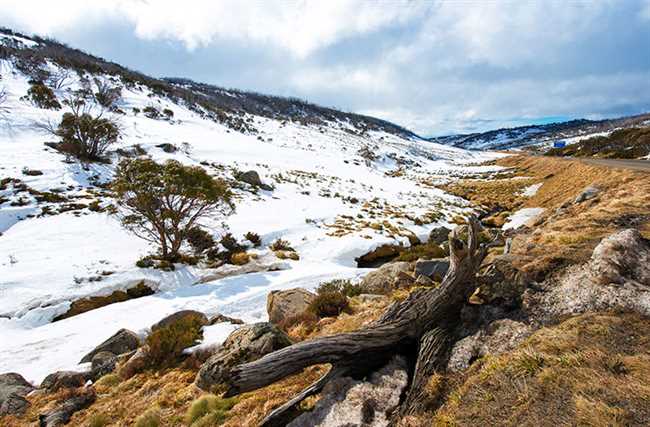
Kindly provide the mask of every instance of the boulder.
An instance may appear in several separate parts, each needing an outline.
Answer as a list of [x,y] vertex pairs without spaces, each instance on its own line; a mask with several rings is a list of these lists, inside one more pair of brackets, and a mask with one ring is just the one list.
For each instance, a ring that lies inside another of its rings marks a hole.
[[315,299],[316,295],[302,288],[294,288],[294,289],[275,291],[270,292],[267,297],[267,311],[269,318],[269,322],[276,324],[289,317],[303,313]]
[[93,381],[95,381],[105,375],[114,371],[116,367],[118,359],[117,356],[112,353],[106,351],[102,351],[94,355],[91,362],[91,372],[90,376]]
[[7,373],[3,374],[0,374],[0,416],[9,415],[18,415],[23,414],[29,405],[29,402],[24,398],[27,394],[34,390],[34,387],[19,374],[15,373]]
[[387,244],[383,244],[355,259],[358,268],[372,268],[379,267],[399,256],[400,252],[404,250],[404,245]]
[[69,371],[58,371],[46,376],[38,388],[43,389],[48,392],[54,392],[62,388],[75,388],[83,386],[87,380],[89,375],[85,372]]
[[400,272],[408,273],[411,269],[410,263],[406,262],[396,262],[394,263],[385,264],[377,269],[369,273],[361,280],[360,285],[362,292],[368,294],[390,294],[394,289],[393,285]]
[[70,395],[61,403],[53,409],[43,414],[39,415],[39,426],[44,427],[51,427],[65,425],[70,421],[74,413],[90,406],[96,399],[96,395],[94,389],[90,387]]
[[118,332],[100,344],[94,349],[83,357],[80,361],[80,363],[90,362],[97,353],[104,352],[108,352],[114,355],[118,355],[135,350],[140,344],[140,339],[136,333],[126,329],[120,329]]
[[236,179],[242,182],[244,182],[254,187],[260,188],[264,190],[271,191],[273,188],[269,185],[263,183],[258,173],[252,169],[248,171],[237,174]]
[[303,414],[289,423],[287,427],[294,427],[311,426],[315,427],[338,426],[363,426],[374,427],[389,426],[391,414],[400,404],[400,398],[408,383],[408,366],[405,359],[400,356],[396,356],[385,366],[373,374],[365,381],[346,377],[338,378],[328,383],[320,393],[321,397],[312,411]]
[[588,186],[578,195],[574,201],[574,204],[578,204],[591,199],[595,198],[600,193],[600,189],[596,187],[592,186]]
[[222,382],[231,367],[255,360],[271,352],[291,345],[291,341],[285,333],[271,323],[261,322],[241,327],[229,335],[219,350],[202,365],[195,380],[196,385],[202,389],[209,391]]
[[416,261],[415,266],[415,277],[424,276],[437,281],[441,281],[447,272],[449,268],[449,258],[437,258],[439,259],[425,260],[420,260]]
[[177,151],[177,147],[173,144],[169,143],[164,143],[156,145],[156,147],[160,148],[166,153],[173,153]]
[[220,323],[225,323],[225,322],[233,324],[244,324],[244,321],[240,319],[236,318],[234,318],[218,313],[210,318],[208,324],[212,325]]
[[429,235],[428,242],[434,244],[440,245],[448,241],[448,236],[451,231],[448,227],[440,226],[432,229]]
[[187,320],[194,319],[198,322],[203,326],[208,325],[209,323],[208,319],[203,313],[193,310],[182,310],[167,316],[158,322],[151,326],[151,330],[154,331],[161,328],[165,328],[170,326],[177,322]]
[[137,349],[131,357],[119,366],[118,375],[123,379],[127,379],[138,373],[143,371],[147,367],[147,363],[149,359],[149,346],[145,344],[141,347]]
[[492,261],[477,278],[479,289],[474,295],[484,303],[490,303],[498,300],[500,302],[510,306],[514,305],[518,305],[520,298],[526,289],[527,285],[531,280],[525,273],[515,267],[512,262],[517,258],[509,253],[495,257]]

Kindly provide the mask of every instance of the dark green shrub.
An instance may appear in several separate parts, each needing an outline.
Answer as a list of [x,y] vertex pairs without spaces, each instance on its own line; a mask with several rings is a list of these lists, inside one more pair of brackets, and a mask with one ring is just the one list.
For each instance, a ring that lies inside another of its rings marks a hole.
[[289,242],[280,238],[279,238],[273,242],[269,247],[272,251],[295,251],[291,246]]
[[96,92],[94,93],[94,97],[98,104],[104,107],[109,109],[113,107],[116,102],[121,98],[121,88],[117,86],[112,86],[110,83],[104,82],[98,79],[95,79]]
[[149,359],[150,367],[156,368],[172,366],[178,362],[183,350],[194,345],[203,338],[202,328],[203,324],[199,318],[189,316],[178,320],[165,327],[154,330],[146,339],[146,343],[149,347]]
[[333,317],[337,316],[343,312],[349,312],[350,310],[348,297],[340,292],[328,292],[324,293],[319,293],[307,309],[319,317]]
[[244,236],[246,240],[248,240],[253,246],[254,247],[260,247],[262,242],[260,237],[259,234],[252,232],[247,232]]
[[240,244],[234,236],[230,233],[225,233],[222,237],[219,242],[228,252],[233,253],[241,252],[246,250],[246,246]]
[[199,227],[196,226],[189,229],[186,234],[186,239],[196,254],[202,253],[208,249],[212,248],[216,244],[211,234]]
[[37,106],[44,109],[58,110],[62,107],[53,91],[41,81],[32,81],[30,83],[30,87],[27,93],[28,99]]
[[332,293],[341,293],[348,297],[352,297],[362,294],[362,287],[358,284],[354,284],[349,280],[339,279],[335,279],[330,281],[321,283],[316,290],[317,294]]
[[185,421],[187,425],[198,427],[199,426],[216,426],[221,424],[227,419],[227,413],[235,404],[237,400],[233,398],[223,398],[213,395],[207,395],[201,397],[193,402],[187,412],[185,417]]
[[144,115],[149,118],[154,119],[156,119],[160,117],[160,112],[156,107],[152,106],[148,106],[143,109],[143,111]]
[[169,119],[170,119],[174,117],[174,112],[170,109],[166,109],[168,108],[164,109],[163,108],[162,113]]
[[404,261],[408,262],[415,261],[419,259],[424,259],[426,260],[445,257],[447,254],[445,250],[439,245],[431,243],[424,243],[426,244],[414,245],[403,250],[396,259],[398,261]]

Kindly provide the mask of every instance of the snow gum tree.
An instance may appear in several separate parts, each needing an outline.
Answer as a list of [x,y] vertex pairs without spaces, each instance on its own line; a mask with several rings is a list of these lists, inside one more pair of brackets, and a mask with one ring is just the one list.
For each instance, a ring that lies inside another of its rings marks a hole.
[[161,259],[173,262],[179,259],[181,246],[190,231],[200,219],[209,216],[226,216],[234,211],[232,192],[225,181],[211,177],[203,168],[195,166],[186,166],[175,160],[169,160],[161,164],[146,157],[122,161],[118,166],[112,188],[118,204],[117,214],[124,227],[139,237],[159,246]]

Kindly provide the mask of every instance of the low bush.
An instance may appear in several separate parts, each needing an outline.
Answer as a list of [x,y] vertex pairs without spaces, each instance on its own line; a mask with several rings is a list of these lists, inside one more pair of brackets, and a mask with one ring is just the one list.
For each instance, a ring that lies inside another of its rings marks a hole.
[[279,238],[273,242],[269,247],[272,251],[295,251],[291,246],[289,242],[280,238]]
[[174,117],[174,112],[170,109],[166,109],[168,108],[164,109],[163,108],[162,113],[169,119],[170,119]]
[[396,259],[398,261],[404,261],[408,262],[415,261],[419,259],[424,259],[426,260],[447,257],[447,252],[441,246],[433,243],[424,243],[426,244],[415,245],[407,248],[403,251],[400,254]]
[[343,293],[337,292],[332,292],[330,293],[326,293],[318,294],[308,308],[309,311],[320,317],[335,317],[344,312],[349,312],[350,310],[348,298]]
[[27,97],[32,103],[40,108],[47,109],[58,110],[62,107],[53,91],[41,81],[32,81],[30,83],[30,87],[27,92]]
[[136,418],[134,425],[136,427],[158,427],[161,425],[162,419],[159,407],[154,407],[149,409]]
[[227,234],[223,235],[219,242],[228,252],[233,253],[242,252],[246,250],[246,246],[240,244],[234,236],[230,233],[225,233]]
[[253,246],[254,247],[260,247],[262,242],[260,237],[259,234],[252,232],[247,232],[244,236],[244,238],[250,242]]
[[276,251],[274,252],[276,256],[276,257],[283,260],[285,259],[289,259],[294,260],[296,261],[300,259],[300,257],[297,252],[291,251]]
[[358,284],[354,284],[349,280],[339,279],[335,279],[330,281],[321,283],[316,290],[317,294],[332,293],[341,293],[348,297],[352,297],[360,295],[362,292],[362,287]]
[[103,413],[98,413],[91,416],[88,422],[88,427],[103,427],[109,425],[111,422],[111,418],[107,415]]
[[150,367],[156,368],[172,366],[178,363],[183,350],[194,345],[203,338],[202,325],[200,319],[192,317],[187,317],[174,322],[168,326],[154,330],[147,338],[145,343],[150,347],[149,356]]
[[145,116],[152,119],[156,119],[160,117],[160,112],[156,107],[149,105],[151,106],[147,106],[142,110]]
[[215,242],[211,234],[199,227],[196,226],[189,229],[186,234],[186,239],[194,251],[197,255],[215,246]]
[[121,382],[119,375],[112,373],[111,373],[101,377],[100,379],[95,382],[95,386],[98,387],[112,388]]
[[309,333],[314,330],[319,321],[319,317],[314,313],[310,311],[305,311],[305,312],[295,315],[284,318],[277,326],[284,331],[287,332],[292,328],[298,325],[302,325],[306,328],[306,332]]
[[197,427],[210,426],[214,426],[219,425],[226,420],[228,411],[235,405],[237,399],[225,399],[212,395],[207,395],[201,397],[193,402],[187,412],[185,418],[186,424]]
[[230,260],[231,264],[238,265],[243,265],[247,264],[250,260],[250,257],[248,253],[244,252],[235,252],[237,253],[233,253],[230,257]]

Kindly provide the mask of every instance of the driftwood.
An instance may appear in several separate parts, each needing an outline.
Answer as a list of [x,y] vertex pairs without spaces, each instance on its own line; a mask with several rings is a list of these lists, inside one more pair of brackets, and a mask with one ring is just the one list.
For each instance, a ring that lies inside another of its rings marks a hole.
[[417,410],[417,391],[436,368],[439,360],[452,343],[447,334],[440,326],[457,316],[463,303],[468,299],[475,287],[475,275],[489,248],[493,243],[479,245],[479,223],[475,216],[469,216],[467,230],[467,243],[460,239],[461,227],[457,227],[449,236],[450,267],[441,284],[435,288],[415,290],[403,301],[392,304],[378,320],[358,331],[330,336],[299,343],[271,353],[255,361],[234,367],[226,379],[227,390],[225,396],[232,396],[260,388],[299,372],[309,366],[319,364],[331,364],[330,372],[286,404],[272,412],[263,422],[264,426],[282,425],[292,409],[306,397],[319,392],[327,381],[344,372],[349,375],[366,372],[379,368],[397,353],[413,352],[418,354],[409,392],[401,409],[401,413],[410,413]]

